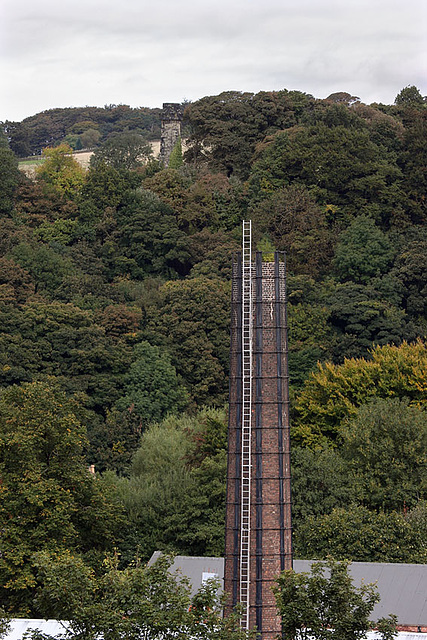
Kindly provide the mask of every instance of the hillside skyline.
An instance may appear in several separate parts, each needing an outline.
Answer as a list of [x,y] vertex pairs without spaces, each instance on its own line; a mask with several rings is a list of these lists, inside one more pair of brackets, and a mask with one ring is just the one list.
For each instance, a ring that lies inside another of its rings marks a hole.
[[299,90],[323,98],[336,91],[350,91],[365,103],[380,102],[390,104],[404,86],[416,85],[424,96],[427,92],[425,51],[426,39],[427,8],[423,0],[408,0],[404,5],[393,0],[361,1],[349,0],[345,3],[329,0],[244,2],[240,0],[233,3],[186,0],[178,5],[168,0],[151,7],[147,1],[126,0],[119,5],[97,0],[58,3],[42,0],[36,7],[27,0],[17,3],[7,0],[3,6],[0,60],[4,90],[0,119],[16,121],[51,108],[83,105],[128,104],[132,106],[161,107],[163,101],[180,102],[187,99],[192,101],[230,89],[254,92],[281,89]]
[[[362,96],[358,96],[353,92],[347,91],[348,87],[345,87],[321,96],[315,95],[308,90],[304,90],[297,87],[265,88],[251,90],[247,89],[220,89],[217,93],[218,95],[229,91],[243,94],[247,93],[251,93],[255,94],[264,92],[275,93],[283,90],[300,92],[312,97],[316,100],[326,100],[335,93],[341,93],[353,96],[361,103],[369,106],[379,104],[390,106],[394,104],[395,99],[402,89],[411,86],[415,86],[423,96],[423,91],[416,85],[407,84],[398,88],[393,98],[388,101],[378,99],[370,101],[364,100]],[[148,105],[146,104],[130,104],[122,101],[117,103],[112,102],[103,104],[84,104],[62,105],[54,104],[39,111],[33,113],[29,113],[20,119],[4,118],[1,122],[9,121],[14,122],[21,122],[45,112],[67,109],[81,109],[88,108],[101,109],[113,107],[128,107],[131,109],[161,109],[164,101],[159,104]],[[207,95],[195,97],[192,101],[185,97],[174,101],[168,99],[168,102],[175,102],[176,104],[197,102],[206,98],[212,97],[217,94],[205,94]]]

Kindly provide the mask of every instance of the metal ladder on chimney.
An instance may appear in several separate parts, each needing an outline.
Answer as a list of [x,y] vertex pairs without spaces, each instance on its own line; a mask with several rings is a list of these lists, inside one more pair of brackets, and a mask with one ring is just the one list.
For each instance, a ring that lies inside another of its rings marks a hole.
[[249,629],[250,566],[251,512],[251,423],[252,401],[252,326],[253,322],[252,305],[252,262],[251,239],[251,222],[243,222],[242,288],[242,429],[241,452],[241,506],[240,541],[240,603],[245,606],[245,614],[241,624],[244,628]]

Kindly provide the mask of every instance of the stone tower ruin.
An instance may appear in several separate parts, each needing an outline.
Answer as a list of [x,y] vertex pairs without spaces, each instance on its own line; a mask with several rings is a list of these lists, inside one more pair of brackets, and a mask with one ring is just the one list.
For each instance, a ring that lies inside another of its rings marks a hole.
[[176,143],[181,136],[181,124],[183,116],[183,106],[179,103],[163,103],[163,109],[161,125],[160,160],[166,168],[168,166],[171,153]]
[[249,222],[243,224],[243,252],[233,258],[232,287],[229,429],[228,446],[225,569],[225,590],[229,598],[225,613],[239,603],[246,607],[242,625],[248,629],[256,628],[260,640],[273,640],[280,632],[280,620],[277,615],[274,597],[271,588],[280,571],[292,568],[291,484],[290,478],[289,396],[288,373],[285,255],[276,251],[273,261],[264,261],[261,253],[257,251],[253,262],[251,243],[251,226]]

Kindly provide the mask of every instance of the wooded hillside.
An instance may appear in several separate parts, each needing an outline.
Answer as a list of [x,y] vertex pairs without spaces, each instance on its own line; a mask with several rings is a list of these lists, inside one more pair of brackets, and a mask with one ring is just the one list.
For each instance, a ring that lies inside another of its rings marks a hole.
[[[194,555],[215,555],[223,553],[229,340],[231,254],[240,249],[242,220],[252,218],[257,249],[287,251],[295,551],[298,558],[333,557],[368,561],[427,562],[427,345],[427,104],[415,87],[406,87],[391,105],[365,105],[344,92],[320,101],[298,91],[249,93],[227,92],[186,105],[185,114],[188,149],[183,156],[177,148],[167,170],[151,157],[146,141],[159,135],[160,111],[119,107],[52,110],[17,123],[5,123],[0,145],[0,528],[3,534],[0,561],[0,600],[11,613],[47,617],[52,613],[39,595],[43,579],[40,559],[70,557],[102,574],[105,554],[117,550],[124,568],[138,555],[145,561],[156,548]],[[87,173],[73,160],[69,144],[85,146],[85,136],[96,149]],[[18,171],[17,157],[41,152],[44,157],[33,180]],[[96,476],[87,472],[88,465],[95,465]]]

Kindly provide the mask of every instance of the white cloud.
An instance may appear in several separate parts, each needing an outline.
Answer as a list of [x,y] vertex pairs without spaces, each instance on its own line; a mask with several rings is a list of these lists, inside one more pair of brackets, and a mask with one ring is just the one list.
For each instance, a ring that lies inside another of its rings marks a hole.
[[322,98],[339,89],[360,96],[363,101],[391,102],[403,85],[416,84],[423,94],[427,93],[426,45],[427,7],[425,0],[312,0],[159,0],[114,0],[6,0],[3,5],[0,64],[5,95],[0,108],[0,119],[18,120],[47,108],[90,104],[125,103],[134,106],[161,106],[162,102],[196,98],[230,89],[255,91],[285,88],[302,90]]

